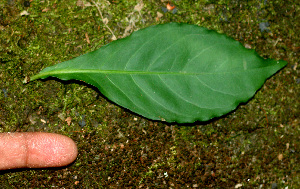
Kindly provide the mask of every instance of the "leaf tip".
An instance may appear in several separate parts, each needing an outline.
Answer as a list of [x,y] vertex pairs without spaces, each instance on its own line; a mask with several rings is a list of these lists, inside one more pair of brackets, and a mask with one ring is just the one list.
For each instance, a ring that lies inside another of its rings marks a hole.
[[283,67],[287,65],[287,61],[281,60],[277,60],[277,64],[282,64]]

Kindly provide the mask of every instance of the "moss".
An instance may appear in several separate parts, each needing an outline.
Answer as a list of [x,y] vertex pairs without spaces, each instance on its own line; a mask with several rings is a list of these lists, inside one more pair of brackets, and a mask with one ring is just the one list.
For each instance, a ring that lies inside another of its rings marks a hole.
[[[8,171],[0,173],[0,186],[22,188],[58,187],[75,188],[81,186],[95,188],[112,188],[135,187],[163,188],[167,186],[174,188],[196,187],[203,188],[232,188],[238,184],[242,184],[244,188],[270,188],[272,183],[276,183],[279,187],[299,188],[299,158],[296,151],[299,144],[299,103],[296,99],[299,95],[299,70],[298,66],[299,40],[297,28],[299,28],[299,9],[293,1],[247,1],[226,0],[222,1],[172,1],[177,9],[176,13],[168,12],[164,13],[162,8],[167,5],[160,1],[143,1],[143,8],[139,11],[133,9],[141,1],[99,1],[103,16],[109,20],[107,24],[118,38],[124,37],[136,30],[155,24],[171,22],[184,22],[200,25],[224,33],[256,50],[263,57],[288,60],[289,65],[269,80],[265,84],[250,101],[229,114],[206,123],[197,123],[187,126],[166,124],[162,122],[154,122],[143,118],[115,105],[102,96],[95,88],[78,82],[64,82],[56,80],[38,80],[25,85],[22,82],[25,77],[38,73],[41,69],[78,56],[96,49],[112,41],[112,35],[103,23],[95,6],[89,1],[70,0],[72,1],[31,1],[30,7],[24,7],[22,1],[0,1],[0,22],[0,132],[25,131],[40,131],[60,133],[69,136],[77,142],[79,149],[79,156],[75,163],[67,167],[57,169]],[[260,22],[268,22],[270,32],[261,32],[259,26]],[[29,12],[28,16],[19,16],[23,10]],[[69,116],[72,120],[69,125],[65,120]],[[157,17],[159,12],[163,17]],[[83,119],[86,124],[80,124]]]

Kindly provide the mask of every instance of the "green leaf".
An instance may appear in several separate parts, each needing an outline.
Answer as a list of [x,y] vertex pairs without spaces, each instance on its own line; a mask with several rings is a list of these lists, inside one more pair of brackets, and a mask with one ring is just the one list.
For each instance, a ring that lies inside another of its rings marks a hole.
[[189,123],[197,121],[206,121],[215,117],[221,116],[235,109],[240,103],[248,101],[263,84],[264,81],[286,65],[286,61],[277,61],[260,57],[255,51],[244,48],[242,44],[224,35],[208,29],[194,25],[170,23],[150,27],[137,31],[128,37],[113,42],[97,50],[45,69],[30,79],[34,80],[40,78],[44,79],[51,76],[64,80],[76,79],[81,80],[98,88],[102,94],[112,101],[126,108],[147,118],[155,120],[163,120],[168,122]]

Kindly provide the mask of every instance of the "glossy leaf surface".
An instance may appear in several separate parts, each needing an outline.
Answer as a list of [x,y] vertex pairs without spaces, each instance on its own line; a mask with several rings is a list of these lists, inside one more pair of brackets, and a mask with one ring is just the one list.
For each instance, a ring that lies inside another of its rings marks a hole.
[[242,102],[247,102],[263,84],[267,78],[271,76],[286,65],[286,61],[277,61],[260,57],[255,51],[244,48],[242,44],[224,35],[208,29],[194,25],[171,23],[150,27],[137,31],[128,37],[113,42],[97,50],[59,64],[44,69],[37,75],[33,76],[31,80],[52,76],[64,80],[76,79],[84,81],[98,88],[102,94],[112,101],[136,113],[153,120],[163,120],[168,122],[189,123],[197,121],[206,121],[215,117],[221,116],[233,110]]

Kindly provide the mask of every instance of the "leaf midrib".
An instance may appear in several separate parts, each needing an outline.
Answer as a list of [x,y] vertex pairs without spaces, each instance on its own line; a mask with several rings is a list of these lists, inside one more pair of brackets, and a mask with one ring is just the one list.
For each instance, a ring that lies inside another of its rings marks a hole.
[[66,69],[52,71],[48,71],[44,73],[42,72],[30,78],[31,81],[36,79],[43,78],[53,75],[70,74],[74,74],[78,73],[85,74],[89,73],[89,74],[93,73],[102,74],[115,74],[134,75],[195,75],[193,76],[200,75],[216,75],[223,74],[221,75],[228,74],[236,74],[242,72],[250,72],[260,68],[256,68],[249,70],[237,71],[231,72],[233,71],[223,72],[188,72],[180,71],[176,72],[166,71],[162,72],[156,71],[139,71],[119,70],[108,70],[88,69],[71,69],[66,70]]

